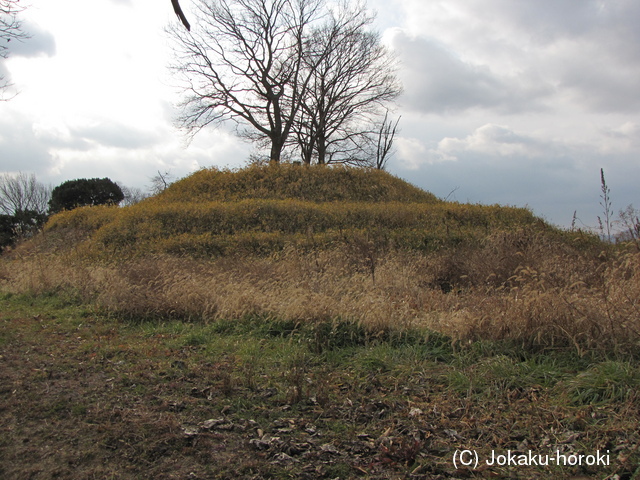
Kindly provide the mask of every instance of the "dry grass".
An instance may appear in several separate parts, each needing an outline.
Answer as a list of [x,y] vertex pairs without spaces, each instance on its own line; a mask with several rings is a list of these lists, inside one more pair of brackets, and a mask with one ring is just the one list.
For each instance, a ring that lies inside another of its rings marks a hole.
[[439,202],[433,196],[383,172],[338,168],[268,167],[251,167],[237,171],[203,170],[177,183],[158,196],[126,208],[80,208],[50,218],[44,233],[4,257],[0,264],[0,288],[7,292],[39,294],[57,292],[128,318],[173,318],[212,322],[254,316],[271,317],[295,323],[345,320],[361,326],[371,334],[418,327],[442,332],[461,345],[474,340],[508,340],[533,349],[571,348],[581,355],[594,350],[625,354],[637,351],[640,339],[640,253],[628,248],[603,243],[594,236],[552,228],[525,209]]
[[[0,478],[85,480],[91,478],[146,479],[336,479],[383,478],[387,479],[486,478],[530,480],[536,478],[638,478],[640,371],[634,362],[581,359],[563,352],[530,354],[518,348],[485,347],[454,352],[440,335],[421,340],[417,335],[361,341],[343,322],[326,350],[313,347],[314,329],[304,325],[296,328],[266,319],[212,323],[171,321],[134,323],[107,316],[84,306],[69,305],[60,295],[38,297],[1,295],[0,304]],[[452,460],[455,450],[476,448],[482,459],[499,452],[584,454],[608,452],[607,466],[481,466],[476,470],[455,468]]]
[[208,322],[255,316],[270,317],[293,322],[319,322],[341,320],[357,323],[373,335],[419,326],[446,334],[459,344],[479,340],[504,340],[517,342],[531,349],[572,349],[581,355],[595,350],[625,354],[636,352],[640,339],[640,253],[613,248],[607,253],[570,244],[564,239],[523,230],[489,236],[481,247],[463,247],[429,253],[385,248],[363,237],[331,249],[306,251],[292,246],[272,255],[241,255],[210,259],[157,255],[100,263],[79,259],[77,252],[49,255],[18,250],[1,264],[2,291],[36,294],[61,292],[82,302],[90,302],[109,312],[134,319],[171,318]]
[[440,203],[435,196],[381,170],[359,168],[318,166],[310,167],[282,164],[262,166],[253,165],[239,170],[219,170],[214,168],[204,169],[174,184],[160,196],[160,202],[207,202],[216,201],[235,202],[247,199],[259,199],[284,200],[294,198],[302,201],[321,202],[365,202],[369,203],[390,202]]
[[163,253],[208,257],[241,253],[264,254],[280,250],[291,244],[308,248],[323,248],[345,241],[358,241],[359,237],[365,237],[379,244],[428,251],[464,244],[469,245],[477,244],[491,232],[527,227],[533,230],[548,228],[527,210],[507,207],[457,204],[440,204],[393,202],[376,203],[354,202],[342,202],[319,203],[313,201],[248,199],[235,202],[167,202],[161,196],[123,209],[77,209],[54,216],[46,226],[46,233],[52,237],[84,232],[83,248],[94,257],[119,255]]
[[184,255],[204,257],[253,254],[268,255],[292,245],[308,249],[329,248],[341,243],[359,242],[362,236],[380,246],[430,251],[462,245],[476,245],[493,232],[521,228],[554,230],[525,209],[512,207],[475,205],[441,202],[432,195],[381,171],[344,168],[305,168],[283,165],[264,167],[251,167],[237,171],[202,170],[175,184],[157,196],[125,208],[85,208],[68,211],[51,217],[45,228],[49,241],[76,245],[92,258],[157,254]]
[[[252,168],[236,172],[202,171],[159,196],[132,207],[79,209],[53,216],[45,232],[0,257],[0,392],[0,458],[0,477],[15,478],[429,478],[487,475],[497,478],[638,478],[638,424],[640,320],[640,254],[637,249],[603,243],[594,236],[552,228],[524,209],[444,203],[383,173],[289,167],[279,169]],[[478,447],[483,456],[495,449],[577,452],[612,451],[612,464],[604,469],[568,467],[521,469],[501,467],[475,472],[455,470],[450,461],[455,450]]]

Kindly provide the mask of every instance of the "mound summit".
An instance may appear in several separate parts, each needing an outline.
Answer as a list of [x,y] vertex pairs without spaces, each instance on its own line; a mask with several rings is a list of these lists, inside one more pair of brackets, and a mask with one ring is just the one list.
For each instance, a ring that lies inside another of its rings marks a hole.
[[274,200],[292,200],[318,202],[373,202],[434,203],[441,202],[434,195],[410,184],[382,170],[340,167],[316,166],[311,167],[287,164],[282,165],[254,166],[238,170],[203,169],[171,185],[161,196],[161,201],[174,202],[186,202],[235,201],[251,199]]

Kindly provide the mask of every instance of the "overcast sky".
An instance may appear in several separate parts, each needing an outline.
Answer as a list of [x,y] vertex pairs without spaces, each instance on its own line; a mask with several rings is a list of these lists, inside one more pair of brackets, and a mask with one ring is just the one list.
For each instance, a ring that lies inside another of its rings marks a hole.
[[[528,206],[538,215],[557,225],[569,226],[574,210],[585,225],[596,226],[600,208],[600,168],[604,168],[615,210],[640,203],[640,2],[635,0],[370,0],[368,6],[378,13],[377,27],[399,58],[404,91],[395,114],[402,116],[396,156],[388,163],[390,172],[442,197],[463,202]],[[171,52],[163,27],[175,19],[169,0],[32,0],[23,15],[24,28],[33,37],[23,43],[12,42],[10,60],[0,62],[0,74],[13,83],[19,95],[0,105],[0,172],[34,172],[40,181],[54,185],[73,178],[108,177],[125,185],[144,188],[159,169],[180,178],[203,166],[242,167],[252,149],[224,130],[204,130],[188,146],[183,134],[173,127],[178,97],[167,67]],[[190,0],[180,0],[187,16],[193,18]]]

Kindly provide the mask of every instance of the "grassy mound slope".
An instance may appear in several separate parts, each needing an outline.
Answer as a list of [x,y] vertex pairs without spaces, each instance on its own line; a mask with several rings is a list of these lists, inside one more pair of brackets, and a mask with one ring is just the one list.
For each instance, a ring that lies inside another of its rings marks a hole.
[[[445,203],[382,172],[281,166],[228,172],[202,171],[176,184],[163,194],[127,208],[93,207],[64,212],[50,219],[45,233],[0,256],[0,381],[6,393],[0,399],[0,478],[7,478],[286,478],[441,478],[478,476],[498,478],[640,478],[638,425],[640,389],[640,251],[636,245],[609,245],[590,234],[553,229],[526,209]],[[542,455],[611,453],[606,465],[493,465],[476,472],[457,470],[451,461],[462,439],[483,458],[525,448]]]
[[[93,207],[64,212],[51,218],[44,234],[20,247],[0,264],[0,288],[9,293],[64,294],[99,305],[124,317],[218,321],[256,315],[302,323],[343,319],[363,326],[373,334],[419,325],[461,340],[507,340],[538,348],[573,348],[581,354],[596,349],[621,352],[637,351],[639,326],[636,299],[640,294],[640,271],[637,253],[604,244],[594,235],[555,229],[522,208],[460,204],[440,201],[383,172],[281,166],[243,169],[237,172],[200,171],[156,197],[127,208]],[[305,199],[288,196],[296,182],[316,185]],[[359,201],[365,191],[387,190],[387,201]],[[349,189],[336,180],[341,175],[357,179],[365,187]],[[342,200],[320,201],[333,185],[342,192]],[[246,188],[227,201],[239,183]],[[281,191],[263,186],[281,184]]]
[[302,201],[321,202],[412,202],[433,204],[440,202],[435,196],[383,171],[366,169],[315,167],[311,168],[292,165],[278,165],[274,166],[253,166],[235,171],[211,169],[203,169],[174,184],[159,197],[162,202],[186,202],[235,201],[249,199],[280,200],[296,199]]
[[442,202],[433,195],[382,171],[345,168],[305,168],[298,166],[251,167],[237,171],[202,170],[178,182],[161,194],[130,207],[118,209],[101,208],[77,209],[54,216],[46,227],[48,232],[85,232],[91,238],[85,244],[86,250],[95,254],[100,252],[134,254],[164,253],[203,256],[219,256],[237,252],[266,254],[292,245],[314,248],[363,240],[380,246],[406,248],[430,251],[446,246],[477,244],[493,232],[518,228],[547,227],[528,210],[508,207],[472,205]]

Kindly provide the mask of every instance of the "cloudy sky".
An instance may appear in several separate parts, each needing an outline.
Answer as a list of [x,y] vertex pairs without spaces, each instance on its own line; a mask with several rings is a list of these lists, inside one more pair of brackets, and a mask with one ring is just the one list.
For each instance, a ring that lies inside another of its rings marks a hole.
[[[558,225],[569,226],[575,210],[582,224],[596,227],[600,208],[600,168],[604,168],[615,210],[633,204],[640,209],[640,28],[640,2],[632,0],[369,0],[369,7],[378,12],[377,27],[398,57],[404,89],[396,114],[402,116],[396,156],[389,163],[389,171],[441,197],[462,202],[529,206],[536,214]],[[170,46],[163,28],[175,19],[169,0],[32,0],[23,15],[24,27],[33,37],[23,43],[12,43],[11,59],[0,62],[0,74],[13,83],[18,96],[0,104],[0,172],[34,171],[39,180],[56,185],[68,179],[107,176],[126,185],[144,188],[159,169],[180,177],[203,166],[243,166],[252,149],[222,129],[202,131],[190,144],[173,126],[178,98],[169,70]],[[190,0],[180,0],[188,17],[192,17]]]

